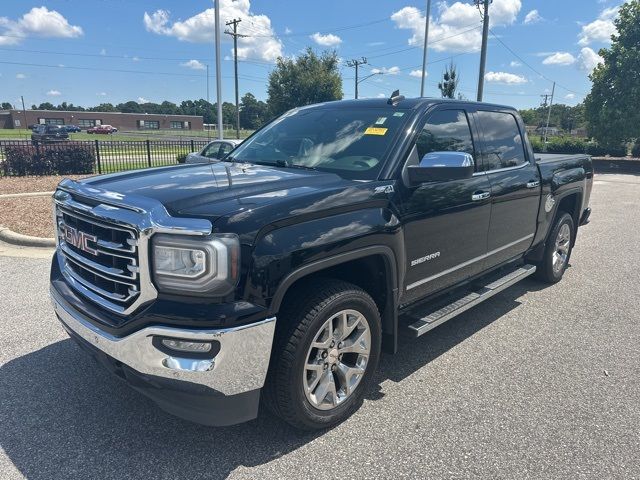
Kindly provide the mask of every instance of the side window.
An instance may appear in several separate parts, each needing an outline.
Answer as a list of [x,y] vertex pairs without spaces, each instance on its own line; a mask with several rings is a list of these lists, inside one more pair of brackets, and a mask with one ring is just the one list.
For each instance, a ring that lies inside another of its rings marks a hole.
[[218,158],[222,158],[226,156],[234,148],[232,144],[227,143],[223,143],[220,148],[220,152]]
[[518,166],[526,163],[526,159],[522,137],[515,118],[512,114],[500,112],[478,111],[477,114],[484,136],[484,146],[482,154],[482,164],[485,171]]
[[215,142],[208,145],[203,152],[202,155],[208,158],[211,158],[215,159],[219,158],[220,143],[216,142]]
[[462,110],[441,110],[434,113],[429,119],[418,136],[416,143],[419,158],[422,159],[426,153],[440,151],[452,151],[465,152],[474,155],[474,147],[470,127],[466,113]]

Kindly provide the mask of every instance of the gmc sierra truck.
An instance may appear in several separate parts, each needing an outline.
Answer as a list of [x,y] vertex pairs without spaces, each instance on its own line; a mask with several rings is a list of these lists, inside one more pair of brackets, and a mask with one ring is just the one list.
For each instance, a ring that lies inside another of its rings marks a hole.
[[543,282],[558,282],[567,268],[579,226],[589,222],[593,169],[588,155],[534,155],[522,121],[514,109],[499,105],[425,98],[407,99],[395,92],[390,98],[331,102],[294,109],[261,128],[223,159],[209,164],[181,165],[60,182],[53,199],[58,245],[52,262],[50,291],[55,311],[67,333],[106,367],[173,415],[208,425],[229,425],[256,418],[260,401],[288,423],[302,429],[325,428],[343,420],[359,407],[383,352],[395,353],[402,332],[419,336],[534,273]]

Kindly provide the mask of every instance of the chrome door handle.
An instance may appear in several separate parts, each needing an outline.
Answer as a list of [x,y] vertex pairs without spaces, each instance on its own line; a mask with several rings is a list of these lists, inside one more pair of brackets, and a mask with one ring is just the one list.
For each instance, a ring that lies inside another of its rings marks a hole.
[[535,188],[539,186],[540,184],[540,182],[538,181],[530,181],[526,183],[527,188]]
[[479,193],[474,193],[472,196],[472,201],[478,201],[486,199],[490,197],[490,192],[477,192]]

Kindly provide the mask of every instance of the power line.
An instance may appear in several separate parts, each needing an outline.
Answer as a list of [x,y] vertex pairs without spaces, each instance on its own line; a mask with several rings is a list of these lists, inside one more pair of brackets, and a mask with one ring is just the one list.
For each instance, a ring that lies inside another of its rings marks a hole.
[[500,37],[495,34],[490,28],[489,30],[491,34],[499,43],[519,60],[526,66],[540,77],[552,83],[554,83],[561,88],[569,92],[580,95],[586,96],[587,94],[583,92],[578,92],[574,90],[568,88],[558,83],[554,80],[548,77],[540,72],[532,66],[519,55],[504,42],[502,41]]

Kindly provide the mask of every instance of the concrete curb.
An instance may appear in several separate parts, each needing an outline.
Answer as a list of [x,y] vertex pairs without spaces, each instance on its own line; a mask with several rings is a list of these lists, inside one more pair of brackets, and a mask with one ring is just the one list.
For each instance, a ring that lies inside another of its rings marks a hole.
[[55,248],[56,243],[54,238],[46,238],[30,236],[17,233],[5,227],[0,226],[0,241],[13,245],[27,247],[50,248]]
[[22,193],[4,194],[0,194],[0,199],[18,198],[25,197],[49,196],[51,196],[55,193],[52,191],[50,192],[32,192]]

